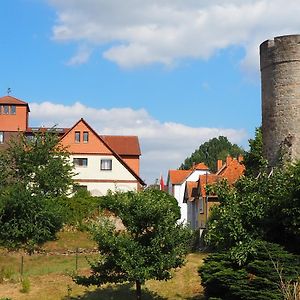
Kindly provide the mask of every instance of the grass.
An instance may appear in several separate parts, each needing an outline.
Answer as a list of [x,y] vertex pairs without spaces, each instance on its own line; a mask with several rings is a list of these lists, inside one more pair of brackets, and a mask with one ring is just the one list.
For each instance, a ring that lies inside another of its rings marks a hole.
[[[0,283],[0,299],[6,297],[16,300],[73,300],[77,299],[92,300],[100,299],[111,300],[135,300],[135,295],[134,286],[129,284],[115,285],[107,285],[100,288],[92,287],[88,288],[76,285],[72,280],[70,274],[75,271],[76,263],[76,258],[74,254],[70,255],[63,255],[58,253],[71,249],[81,248],[92,249],[96,246],[89,239],[87,233],[77,232],[62,232],[59,236],[59,240],[45,244],[45,251],[52,251],[55,255],[40,254],[30,256],[24,255],[24,275],[30,282],[30,291],[26,294],[21,294],[22,282],[20,279],[21,253],[8,253],[3,250],[0,254],[0,270],[3,270],[3,277],[8,277]],[[200,279],[197,273],[197,269],[201,264],[205,254],[193,253],[188,256],[186,265],[180,269],[174,271],[174,278],[168,281],[159,281],[149,280],[143,287],[143,300],[178,300],[182,299],[189,300],[203,300],[202,288],[200,284]],[[86,260],[86,255],[80,254],[78,257],[78,268],[81,273],[88,273],[89,266]],[[89,254],[88,258],[94,258],[97,254]]]

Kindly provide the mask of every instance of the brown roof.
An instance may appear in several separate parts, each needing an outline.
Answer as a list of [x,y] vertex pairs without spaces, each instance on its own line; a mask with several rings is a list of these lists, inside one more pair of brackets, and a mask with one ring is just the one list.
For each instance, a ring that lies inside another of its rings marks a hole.
[[120,155],[135,155],[140,156],[141,154],[138,137],[136,136],[107,136],[101,135],[101,138],[116,152]]
[[3,105],[8,104],[19,105],[26,106],[28,107],[28,111],[30,111],[29,108],[28,103],[11,96],[7,95],[8,96],[0,97],[0,104]]
[[183,183],[183,181],[193,172],[190,170],[169,170],[169,179],[172,185],[173,184],[179,184]]

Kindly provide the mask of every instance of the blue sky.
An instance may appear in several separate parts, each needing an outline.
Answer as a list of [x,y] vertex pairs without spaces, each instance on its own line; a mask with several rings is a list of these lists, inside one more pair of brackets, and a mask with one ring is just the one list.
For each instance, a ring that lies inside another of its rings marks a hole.
[[253,136],[255,128],[261,124],[259,59],[258,54],[259,43],[278,35],[297,33],[300,23],[300,2],[290,0],[288,8],[283,0],[266,1],[260,0],[199,1],[191,0],[109,0],[12,0],[0,2],[0,64],[2,71],[0,77],[0,94],[5,95],[8,87],[12,88],[12,95],[30,103],[31,111],[30,126],[45,125],[71,126],[82,116],[101,134],[130,134],[139,136],[142,150],[141,177],[150,183],[162,172],[166,176],[168,169],[174,169],[203,142],[215,136],[226,134],[231,141],[247,148],[247,139]]

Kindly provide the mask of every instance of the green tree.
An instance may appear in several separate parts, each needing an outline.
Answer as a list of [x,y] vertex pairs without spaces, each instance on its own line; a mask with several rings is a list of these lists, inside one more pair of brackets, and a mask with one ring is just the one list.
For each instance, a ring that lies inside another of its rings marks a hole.
[[69,160],[69,153],[66,148],[60,144],[58,135],[54,131],[49,131],[45,133],[37,133],[30,139],[21,134],[15,139],[10,142],[9,146],[6,150],[0,151],[0,184],[2,189],[17,183],[21,183],[35,195],[39,194],[48,197],[56,197],[66,195],[73,183],[73,166]]
[[100,260],[91,263],[92,275],[88,277],[76,277],[76,282],[83,285],[101,285],[108,282],[117,283],[127,281],[136,283],[136,298],[141,300],[141,285],[148,279],[166,280],[171,278],[171,269],[182,266],[189,247],[191,234],[190,230],[177,222],[180,217],[180,211],[175,198],[165,193],[158,190],[149,189],[145,191],[110,194],[101,201],[102,208],[111,211],[124,225],[123,229],[117,228],[110,218],[101,218],[99,221],[92,224],[91,231],[99,246]]
[[227,137],[219,136],[218,138],[214,138],[200,145],[198,149],[193,152],[190,157],[186,158],[184,162],[180,167],[180,169],[190,169],[193,165],[198,163],[203,162],[207,165],[212,172],[216,172],[217,168],[216,164],[218,159],[225,160],[228,155],[235,157],[245,152],[239,146],[228,141]]
[[0,245],[10,249],[15,249],[22,248],[31,253],[36,246],[54,238],[57,231],[62,228],[64,220],[64,213],[59,203],[58,198],[66,195],[72,186],[73,167],[70,163],[67,150],[60,145],[58,137],[52,132],[48,132],[43,134],[36,134],[33,139],[29,140],[24,136],[21,133],[18,138],[12,141],[7,149],[0,152]]
[[245,173],[246,176],[257,176],[262,170],[266,168],[267,164],[267,162],[265,158],[264,160],[263,153],[263,144],[262,131],[261,127],[257,127],[255,131],[255,138],[249,140],[249,147],[250,147],[249,151],[246,151],[244,155],[244,160],[243,162],[246,168]]

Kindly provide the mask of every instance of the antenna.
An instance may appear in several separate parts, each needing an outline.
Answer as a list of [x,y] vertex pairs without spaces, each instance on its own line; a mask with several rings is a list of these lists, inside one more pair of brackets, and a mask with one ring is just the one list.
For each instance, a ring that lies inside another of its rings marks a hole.
[[10,95],[11,92],[11,88],[8,88],[7,91],[7,95]]

